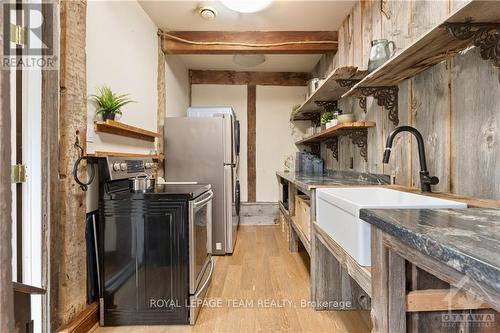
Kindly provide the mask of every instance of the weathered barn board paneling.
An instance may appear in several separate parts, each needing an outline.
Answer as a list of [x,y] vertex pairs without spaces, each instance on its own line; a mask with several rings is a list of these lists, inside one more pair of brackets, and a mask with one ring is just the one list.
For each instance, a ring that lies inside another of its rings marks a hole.
[[[75,138],[78,134],[83,145],[86,141],[87,112],[86,61],[86,8],[87,4],[85,0],[73,1],[65,0],[60,2],[60,28],[61,40],[60,53],[61,57],[60,74],[61,95],[59,121],[60,119],[59,144],[61,154],[59,164],[59,188],[60,216],[57,224],[58,232],[58,244],[52,244],[51,261],[51,272],[58,284],[52,288],[51,293],[55,293],[57,297],[51,305],[52,315],[52,327],[56,328],[72,319],[86,307],[86,259],[85,226],[86,203],[85,194],[75,182],[72,177],[73,164],[78,157],[78,152],[74,147]],[[86,170],[82,163],[81,172],[83,177]]]
[[500,198],[500,69],[492,67],[490,62],[482,60],[477,49],[472,49],[462,56],[458,56],[453,59],[451,93],[451,103],[453,111],[451,115],[451,182],[450,186],[452,191],[466,195],[489,198]]
[[[476,49],[471,49],[437,65],[411,79],[399,84],[399,125],[411,125],[420,130],[424,136],[430,173],[440,178],[440,184],[434,189],[461,194],[500,200],[500,175],[494,168],[500,161],[500,88],[500,70],[480,58]],[[356,4],[339,29],[339,49],[337,54],[323,57],[313,72],[314,76],[323,76],[335,66],[351,65],[361,61],[361,68],[367,68],[371,40],[384,38],[395,41],[397,49],[402,49],[445,18],[451,12],[466,4],[469,0],[413,1],[391,1],[367,0]],[[367,98],[367,114],[359,109],[357,97],[351,97],[339,102],[340,109],[354,113],[360,119],[375,121],[376,127],[368,131],[368,163],[359,157],[357,149],[347,137],[339,140],[339,161],[333,160],[330,149],[322,148],[328,169],[350,169],[353,157],[353,170],[390,174],[395,175],[397,184],[420,186],[418,173],[420,169],[415,141],[409,134],[402,134],[396,139],[389,165],[382,165],[382,156],[386,138],[394,126],[388,119],[387,112],[370,97]]]

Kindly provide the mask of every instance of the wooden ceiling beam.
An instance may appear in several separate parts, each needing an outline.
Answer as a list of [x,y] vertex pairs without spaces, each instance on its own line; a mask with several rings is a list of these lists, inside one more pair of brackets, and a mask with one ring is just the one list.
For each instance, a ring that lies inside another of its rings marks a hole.
[[233,85],[264,85],[287,86],[306,86],[307,82],[310,78],[310,74],[303,72],[250,72],[240,71],[218,70],[189,70],[190,84],[210,84]]
[[244,31],[177,31],[165,32],[159,31],[158,34],[162,36],[162,49],[165,54],[321,54],[325,53],[336,52],[338,47],[338,31],[254,31],[250,32]]

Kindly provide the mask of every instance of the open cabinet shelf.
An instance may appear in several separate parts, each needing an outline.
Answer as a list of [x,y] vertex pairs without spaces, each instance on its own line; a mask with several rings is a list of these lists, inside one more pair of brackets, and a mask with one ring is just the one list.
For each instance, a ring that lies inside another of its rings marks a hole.
[[337,101],[343,94],[350,89],[346,86],[339,84],[338,80],[361,80],[368,72],[364,70],[358,70],[358,68],[354,66],[345,66],[343,67],[339,67],[333,70],[318,88],[300,107],[293,116],[293,120],[304,120],[309,119],[309,113],[321,113],[320,106],[316,104],[316,102],[325,101]]
[[153,142],[155,141],[155,138],[160,137],[160,134],[155,132],[150,131],[140,128],[129,125],[119,122],[111,120],[107,120],[104,122],[95,122],[94,126],[96,132],[102,132],[111,134],[143,140]]
[[[487,37],[485,29],[500,29],[500,5],[495,1],[472,1],[450,15],[442,22],[427,32],[407,47],[403,49],[377,69],[365,77],[342,96],[359,95],[365,96],[370,94],[369,89],[364,92],[362,88],[385,87],[395,86],[402,81],[410,78],[470,46],[476,38]],[[495,56],[492,51],[488,54],[495,61]],[[492,40],[490,47],[494,49],[495,45]],[[496,55],[496,62],[500,61],[499,55]],[[486,49],[489,45],[484,45]]]
[[165,155],[161,154],[154,155],[146,154],[129,153],[119,152],[97,151],[96,152],[88,154],[89,157],[116,157],[147,158],[151,158],[154,160],[163,160]]
[[370,121],[357,121],[359,122],[346,123],[340,124],[330,128],[324,130],[311,136],[296,142],[297,145],[302,144],[316,143],[328,140],[334,137],[345,135],[349,133],[350,131],[367,129],[375,126],[375,123]]

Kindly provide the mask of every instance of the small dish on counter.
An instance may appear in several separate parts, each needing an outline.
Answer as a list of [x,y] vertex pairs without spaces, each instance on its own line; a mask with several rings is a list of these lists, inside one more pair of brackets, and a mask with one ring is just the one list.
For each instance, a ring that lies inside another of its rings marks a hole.
[[337,119],[339,124],[346,123],[354,122],[355,118],[353,114],[340,114]]

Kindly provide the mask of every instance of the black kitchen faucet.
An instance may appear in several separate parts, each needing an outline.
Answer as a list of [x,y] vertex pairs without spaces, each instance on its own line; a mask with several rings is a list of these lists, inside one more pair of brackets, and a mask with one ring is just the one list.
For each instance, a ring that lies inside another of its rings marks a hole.
[[383,157],[383,163],[388,164],[394,139],[397,134],[401,132],[408,132],[412,133],[415,137],[417,141],[420,164],[420,174],[421,192],[431,192],[431,185],[435,185],[439,183],[439,178],[434,176],[430,176],[427,168],[424,143],[421,133],[415,128],[410,126],[401,126],[394,129],[389,135],[387,139]]

